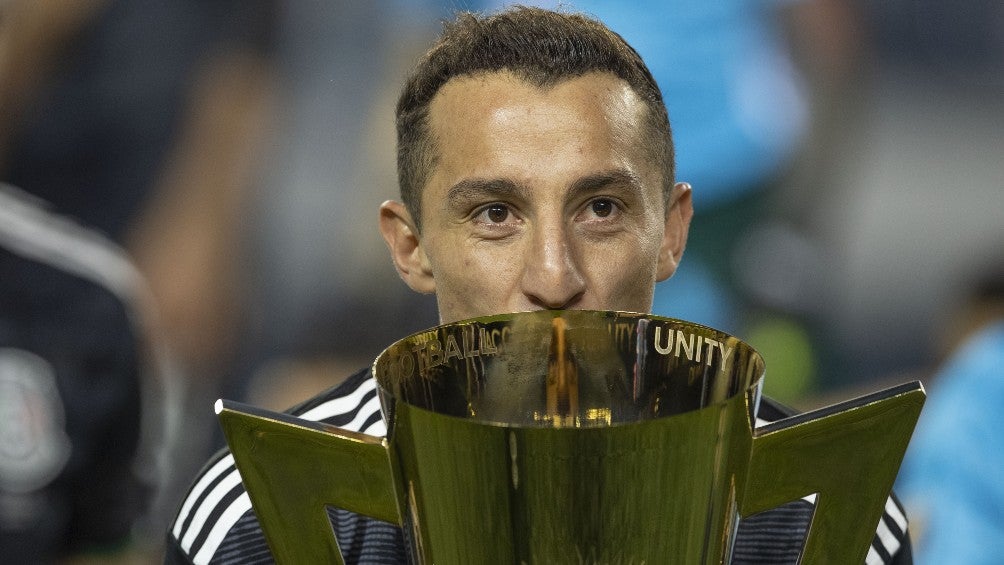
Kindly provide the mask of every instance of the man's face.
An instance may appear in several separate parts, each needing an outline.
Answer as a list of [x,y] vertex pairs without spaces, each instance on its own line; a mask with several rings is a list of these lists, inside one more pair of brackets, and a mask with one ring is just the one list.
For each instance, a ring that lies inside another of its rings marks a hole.
[[691,211],[688,186],[676,185],[667,208],[663,200],[661,163],[652,162],[643,145],[646,107],[626,83],[610,74],[587,74],[542,90],[506,73],[456,78],[444,85],[430,104],[429,123],[438,159],[421,196],[422,222],[420,235],[401,204],[387,202],[381,210],[381,226],[403,279],[418,292],[436,292],[442,323],[471,317],[536,309],[597,309],[647,312],[651,308],[654,285],[674,273],[686,239]]

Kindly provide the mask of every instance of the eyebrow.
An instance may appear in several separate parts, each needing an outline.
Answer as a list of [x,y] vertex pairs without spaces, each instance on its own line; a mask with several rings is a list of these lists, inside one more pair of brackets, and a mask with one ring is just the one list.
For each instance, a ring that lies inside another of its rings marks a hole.
[[450,187],[447,193],[447,200],[450,206],[461,206],[468,202],[478,201],[486,197],[495,198],[512,197],[527,198],[531,190],[526,186],[506,178],[473,178],[462,180]]
[[570,194],[573,196],[583,193],[594,192],[615,185],[619,185],[627,187],[640,193],[642,190],[642,185],[640,180],[637,175],[630,171],[625,169],[613,169],[615,170],[605,171],[583,177],[574,182],[570,189]]

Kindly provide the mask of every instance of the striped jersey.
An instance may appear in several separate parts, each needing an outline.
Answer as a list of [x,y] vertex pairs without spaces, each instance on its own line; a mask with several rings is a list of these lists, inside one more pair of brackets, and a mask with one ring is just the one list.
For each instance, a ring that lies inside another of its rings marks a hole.
[[[166,564],[263,564],[274,563],[229,450],[222,450],[204,466],[182,504],[168,534]],[[732,563],[765,564],[797,563],[814,508],[814,497],[810,496],[746,518],[740,521]],[[381,436],[386,434],[374,380],[368,370],[364,368],[341,384],[291,409],[289,413],[308,420],[321,421],[346,429]],[[408,563],[406,544],[400,527],[339,509],[329,509],[328,513],[340,547],[347,563],[389,564]],[[890,496],[866,559],[868,565],[912,563],[905,513],[896,499]],[[761,404],[758,425],[786,417],[791,413],[766,397]]]

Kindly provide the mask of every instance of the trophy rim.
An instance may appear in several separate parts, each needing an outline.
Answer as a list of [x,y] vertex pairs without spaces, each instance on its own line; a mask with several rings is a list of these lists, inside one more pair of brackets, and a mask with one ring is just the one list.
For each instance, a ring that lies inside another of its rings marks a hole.
[[[396,340],[381,351],[373,361],[371,369],[388,422],[394,417],[396,403],[405,403],[409,409],[415,409],[463,421],[474,421],[483,425],[527,429],[583,429],[611,427],[637,424],[646,420],[656,420],[681,414],[713,409],[734,401],[737,397],[745,396],[750,405],[750,418],[755,418],[766,374],[766,363],[759,351],[746,341],[732,334],[708,325],[677,318],[633,311],[578,309],[564,310],[529,310],[472,317],[447,323],[442,323],[407,335]],[[740,346],[747,360],[746,366],[754,368],[752,376],[733,377],[744,381],[728,394],[679,412],[650,418],[629,419],[613,421],[601,426],[555,425],[534,425],[502,419],[472,418],[440,411],[417,403],[397,391],[410,378],[426,379],[419,370],[417,376],[390,376],[377,369],[381,362],[391,363],[391,356],[409,345],[421,343],[423,336],[439,336],[443,332],[468,326],[496,324],[515,321],[522,317],[529,319],[538,318],[542,320],[564,318],[576,321],[585,319],[630,321],[647,320],[690,328],[706,333]]]

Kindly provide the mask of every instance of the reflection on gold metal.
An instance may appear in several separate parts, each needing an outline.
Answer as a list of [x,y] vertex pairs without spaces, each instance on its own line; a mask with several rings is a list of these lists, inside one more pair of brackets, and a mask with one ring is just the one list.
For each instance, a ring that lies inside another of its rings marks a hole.
[[731,336],[696,324],[653,316],[618,312],[548,311],[486,317],[437,327],[394,343],[373,364],[389,432],[386,440],[224,401],[218,408],[220,421],[272,552],[279,563],[342,562],[324,507],[330,504],[404,526],[411,534],[411,551],[417,563],[723,563],[730,557],[738,519],[817,492],[817,505],[803,551],[802,563],[862,563],[925,397],[920,383],[911,383],[753,430],[764,370],[763,360],[750,346]]
[[533,412],[533,422],[540,424],[555,427],[589,427],[607,425],[612,424],[612,412],[607,408],[588,408],[581,414],[561,416],[549,413],[545,413]]
[[547,415],[546,421],[556,426],[574,426],[578,412],[578,381],[576,364],[567,347],[565,331],[565,323],[563,318],[557,317],[552,320],[552,329],[551,344],[548,356],[548,371],[546,381]]
[[591,408],[585,411],[585,420],[592,424],[597,423],[609,426],[612,421],[612,416],[611,411],[607,408]]

